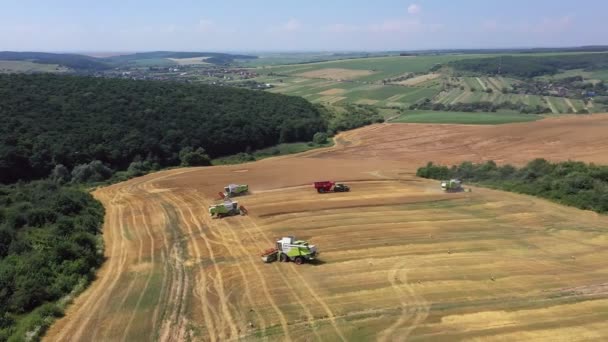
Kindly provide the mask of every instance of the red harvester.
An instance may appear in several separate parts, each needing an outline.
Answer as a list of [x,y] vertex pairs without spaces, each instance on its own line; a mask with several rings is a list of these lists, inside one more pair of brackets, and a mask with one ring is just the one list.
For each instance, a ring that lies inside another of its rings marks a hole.
[[332,182],[334,181],[320,181],[318,182],[314,182],[314,186],[318,193],[337,192],[347,192],[351,189],[349,187],[343,184]]

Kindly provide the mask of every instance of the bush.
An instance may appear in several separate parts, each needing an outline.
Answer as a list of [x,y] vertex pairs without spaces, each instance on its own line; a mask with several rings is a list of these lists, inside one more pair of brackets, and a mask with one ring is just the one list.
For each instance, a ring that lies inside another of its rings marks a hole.
[[78,165],[73,169],[71,174],[72,182],[76,183],[99,182],[109,179],[112,175],[112,170],[107,167],[100,161],[95,160],[87,164]]
[[326,133],[322,132],[317,132],[313,137],[313,141],[315,144],[322,145],[327,143],[328,136]]
[[64,184],[70,181],[71,177],[69,170],[64,165],[60,164],[59,164],[54,167],[49,178],[49,179],[60,184]]
[[190,147],[186,147],[180,151],[179,155],[180,155],[181,166],[207,166],[211,165],[210,159],[203,148],[199,148],[194,150]]

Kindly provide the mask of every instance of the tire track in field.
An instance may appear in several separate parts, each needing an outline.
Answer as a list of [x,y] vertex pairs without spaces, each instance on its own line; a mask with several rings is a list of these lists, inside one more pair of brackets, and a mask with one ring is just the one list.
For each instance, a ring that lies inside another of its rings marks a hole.
[[[97,288],[94,288],[85,302],[80,307],[76,315],[85,317],[83,322],[74,320],[69,322],[56,337],[57,340],[63,340],[82,339],[83,332],[92,318],[98,314],[98,308],[102,300],[109,296],[110,291],[106,290],[115,284],[126,260],[126,250],[124,247],[124,224],[120,218],[123,216],[123,207],[118,201],[121,191],[118,190],[110,203],[116,214],[115,220],[119,223],[111,225],[114,229],[111,233],[112,249],[111,258],[108,264],[107,274]],[[92,328],[94,329],[92,333],[96,334],[99,329],[99,324]],[[73,330],[75,325],[79,327],[72,333],[69,331]],[[108,287],[104,285],[111,283]],[[91,314],[82,314],[86,312]],[[65,335],[69,334],[69,338]],[[120,237],[116,236],[120,234]]]
[[[339,328],[335,320],[335,315],[327,304],[310,285],[308,281],[294,268],[294,265],[291,265],[291,269],[295,275],[299,278],[302,283],[311,295],[319,304],[327,314],[330,322],[337,334],[343,341],[347,341],[343,334]],[[245,217],[264,239],[272,246],[274,246],[274,244],[263,232],[251,217],[245,215]],[[278,271],[278,274],[282,276],[286,283],[292,290],[295,294],[295,290],[291,285],[284,277],[282,273]]]
[[[401,303],[402,313],[395,323],[378,334],[378,341],[405,341],[414,329],[428,317],[430,308],[428,303],[421,296],[417,295],[414,289],[407,283],[407,272],[404,267],[408,263],[403,261],[397,263],[388,273],[387,277],[390,284],[397,294],[397,297]],[[406,324],[405,331],[403,330]]]
[[[142,263],[143,253],[143,243],[142,238],[139,233],[139,229],[136,229],[137,225],[136,218],[136,212],[142,215],[137,209],[137,212],[131,202],[127,201],[126,205],[130,213],[129,218],[131,222],[130,231],[134,235],[133,237],[137,244],[137,256],[133,266]],[[117,307],[117,310],[126,309],[124,306],[128,298],[132,293],[133,288],[135,284],[139,279],[139,275],[133,273],[125,292]],[[121,324],[122,318],[118,316],[109,321],[108,327],[117,327]],[[114,329],[105,329],[101,335],[101,340],[108,340],[108,334],[114,332]],[[104,317],[112,316],[106,313],[110,310],[106,304],[107,311],[100,316]],[[95,341],[97,332],[92,336]],[[136,314],[134,309],[132,315]],[[122,337],[121,341],[124,337],[124,332]]]
[[[217,240],[209,241],[218,244],[226,248],[231,257],[236,260],[238,256],[233,250],[232,246],[237,246],[242,247],[239,240],[232,230],[228,230],[232,233],[232,238],[227,237],[222,229],[216,230],[220,233],[217,236],[211,228],[209,233],[219,237],[223,243]],[[197,218],[197,217],[191,208],[187,204],[186,198],[190,198],[193,203],[199,203],[200,201],[197,197],[183,193],[185,208],[187,207],[193,222],[199,227],[205,225],[210,228],[210,225]],[[236,262],[236,266],[242,279],[242,284],[248,284],[248,279],[244,269],[240,262]],[[252,294],[249,286],[244,286],[245,290],[245,297],[250,307],[255,307]],[[261,329],[266,329],[267,326],[264,317],[256,311],[257,320]],[[203,211],[202,215],[206,215],[207,213]],[[235,310],[233,311],[237,312],[239,311]]]
[[[226,227],[226,231],[230,232],[233,238],[230,246],[235,246],[240,249],[243,254],[247,257],[252,268],[256,273],[261,284],[266,299],[274,310],[278,317],[284,333],[288,340],[291,340],[288,327],[287,319],[275,302],[269,291],[265,278],[260,270],[259,265],[251,255],[251,250],[248,250],[237,236],[232,227]],[[201,202],[204,207],[210,204],[207,199],[197,194],[192,194],[190,197],[197,201]],[[246,292],[250,293],[250,289],[248,285],[248,281],[244,274],[243,275]],[[212,226],[212,218],[206,218],[202,220],[208,226]],[[308,310],[305,306],[303,310]],[[251,241],[256,241],[255,239]]]
[[[121,262],[119,271],[107,290],[104,294],[104,298],[99,300],[97,305],[96,316],[103,320],[103,317],[109,316],[110,306],[109,304],[112,298],[110,295],[113,291],[121,277],[127,273],[124,270],[126,265],[130,249],[125,248],[129,239],[126,237],[129,235],[126,230],[131,230],[135,233],[133,244],[138,243],[140,246],[137,260],[141,261],[141,254],[143,246],[136,229],[135,216],[135,212],[131,203],[127,200],[127,196],[132,195],[134,187],[143,182],[138,182],[118,190],[122,193],[121,202],[127,203],[120,208],[127,208],[132,225],[129,227],[124,224],[125,219],[124,212],[120,215],[121,235]],[[127,298],[131,291],[135,279],[132,279],[122,300],[116,309],[121,310]],[[92,340],[96,340],[98,332],[100,334],[99,324],[97,324],[92,336]],[[107,339],[107,335],[113,330],[106,328],[102,333],[102,339]],[[110,320],[107,326],[112,327],[112,320]],[[83,325],[81,329],[85,326]]]
[[[210,338],[213,341],[217,341],[218,337],[216,333],[218,326],[216,319],[218,316],[216,311],[209,304],[210,300],[207,296],[208,290],[211,284],[208,280],[212,277],[208,275],[202,264],[199,264],[199,274],[201,285],[193,287],[195,295],[199,298],[204,321]],[[188,229],[189,235],[194,237],[196,234],[186,219],[182,211],[179,211],[179,215]],[[198,244],[194,243],[193,244],[194,255],[199,263],[203,259],[202,254]],[[172,202],[168,197],[167,201],[177,207],[177,204]],[[202,290],[198,290],[201,288],[202,286]]]
[[[214,278],[211,273],[208,274],[201,262],[203,258],[198,245],[194,241],[193,246],[198,252],[198,260],[200,272],[200,276],[205,278],[202,292],[199,290],[201,297],[201,305],[214,322],[213,326],[214,330],[213,335],[216,340],[221,340],[225,325],[228,324],[228,329],[238,337],[238,330],[234,324],[228,309],[228,305],[224,291],[223,279],[217,265],[215,255],[209,241],[208,237],[197,223],[192,219],[189,221],[186,217],[185,208],[178,211],[183,221],[188,227],[190,236],[194,237],[199,236],[203,239],[205,248],[213,266],[216,275]],[[207,293],[214,294],[220,301],[220,309],[223,315],[219,315],[209,303]],[[177,195],[167,194],[168,200],[176,207],[186,208],[188,204],[182,201]],[[194,218],[194,214],[190,213],[191,218]],[[218,321],[213,320],[217,317]]]
[[[105,249],[107,259],[99,270],[98,277],[85,292],[82,296],[82,304],[75,302],[64,319],[64,325],[52,329],[47,335],[46,340],[72,340],[85,339],[83,335],[88,335],[97,334],[99,330],[107,328],[98,323],[101,318],[99,311],[102,307],[102,303],[107,303],[107,297],[112,295],[115,285],[123,270],[128,257],[128,250],[125,246],[124,224],[122,220],[124,215],[124,205],[122,201],[125,194],[137,184],[155,181],[168,177],[191,172],[196,170],[189,169],[176,172],[165,172],[157,176],[151,177],[129,184],[118,184],[97,190],[93,195],[103,203],[106,211],[102,234],[106,246],[110,245],[110,249]],[[94,326],[90,326],[93,319],[97,322]]]
[[142,301],[145,295],[148,290],[150,282],[154,273],[155,259],[155,246],[154,239],[151,226],[149,224],[146,213],[140,209],[140,212],[142,216],[142,225],[144,228],[148,237],[149,242],[150,246],[150,259],[151,267],[148,274],[144,287],[139,296],[130,318],[123,332],[122,340],[126,341],[133,322],[138,311]]
[[[166,233],[170,223],[163,210],[162,206],[157,203],[158,213],[162,213],[159,220],[163,230],[161,234],[162,238],[162,248],[160,252],[160,264],[163,265],[162,271],[161,289],[160,287],[158,303],[155,307],[152,316],[152,322],[151,337],[154,339],[159,339],[161,333],[159,323],[162,324],[162,318],[169,305],[167,294],[169,283],[169,277],[171,272],[168,255],[170,254],[169,248],[170,242]],[[163,311],[161,314],[161,308]]]
[[[290,341],[290,339],[287,320],[285,316],[276,304],[273,298],[270,294],[268,288],[265,277],[263,275],[260,270],[259,265],[251,255],[251,251],[246,248],[242,243],[242,239],[238,239],[237,235],[225,221],[220,221],[226,226],[226,230],[230,231],[234,238],[233,240],[234,245],[240,248],[243,253],[247,256],[253,268],[256,272],[262,285],[262,288],[269,303],[277,313],[285,334]],[[197,194],[192,194],[194,199],[199,199],[204,207],[211,203],[204,197]],[[203,220],[208,226],[212,225],[212,218],[208,217]],[[258,240],[250,232],[244,229],[253,242]],[[307,306],[302,303],[303,310],[307,310]],[[289,284],[287,280],[280,274],[285,282]],[[260,248],[256,241],[256,248]],[[240,225],[245,228],[241,223]]]
[[[185,306],[189,283],[189,278],[184,266],[184,249],[180,244],[180,237],[176,231],[170,227],[169,231],[171,235],[171,245],[169,250],[168,263],[169,269],[172,269],[172,280],[169,287],[169,296],[167,300],[168,306],[170,310],[166,317],[161,318],[161,324],[159,332],[159,339],[163,341],[183,341],[186,336],[186,328],[187,320],[185,317]],[[162,214],[168,223],[175,222],[172,218],[172,214],[166,205],[162,205]]]
[[[167,199],[177,208],[181,207],[186,209],[179,209],[178,211],[184,223],[188,226],[192,236],[199,236],[202,238],[212,264],[214,270],[216,274],[216,279],[214,282],[214,286],[217,292],[218,298],[220,301],[220,308],[223,320],[220,320],[221,329],[218,329],[218,334],[220,339],[224,339],[224,327],[226,326],[230,332],[227,338],[238,337],[238,329],[235,324],[233,317],[228,308],[228,299],[224,291],[225,287],[223,277],[215,258],[215,254],[207,238],[207,234],[202,230],[200,226],[198,228],[193,228],[186,218],[184,211],[189,211],[191,218],[195,218],[195,217],[187,203],[183,202],[177,195],[167,193]],[[201,273],[205,272],[201,264]],[[195,229],[199,230],[197,235]],[[196,226],[196,222],[191,222]],[[182,202],[181,206],[178,202]]]

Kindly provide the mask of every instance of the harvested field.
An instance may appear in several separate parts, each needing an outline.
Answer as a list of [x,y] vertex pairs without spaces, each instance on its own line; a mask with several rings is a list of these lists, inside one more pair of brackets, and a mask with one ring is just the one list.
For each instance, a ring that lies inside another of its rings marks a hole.
[[327,96],[343,94],[347,91],[345,89],[337,88],[332,88],[327,90],[326,90],[319,93],[318,94]]
[[396,82],[396,84],[404,85],[409,86],[415,86],[428,81],[431,80],[441,77],[441,74],[437,73],[429,73],[431,74],[426,74],[417,76],[400,82]]
[[353,69],[333,68],[325,68],[316,70],[303,72],[295,75],[297,76],[311,78],[339,79],[348,80],[358,78],[358,77],[372,75],[374,72],[370,70],[357,70]]
[[207,59],[210,57],[195,57],[193,58],[167,58],[170,60],[180,65],[201,65],[210,64],[204,61]]
[[[45,336],[48,341],[135,340],[337,340],[350,341],[423,339],[448,341],[468,339],[497,340],[600,340],[608,338],[608,294],[606,290],[608,247],[608,217],[562,206],[528,196],[476,188],[471,192],[446,194],[439,191],[437,182],[413,178],[414,169],[430,160],[446,163],[492,159],[519,164],[538,156],[558,160],[572,159],[608,163],[608,115],[565,117],[522,124],[483,126],[388,124],[370,126],[338,135],[336,147],[240,165],[167,170],[94,191],[106,208],[104,235],[107,260],[95,280]],[[320,262],[298,266],[291,263],[262,264],[258,254],[280,237],[292,234],[316,244],[320,250]],[[206,211],[224,185],[232,182],[249,184],[253,194],[238,198],[251,215],[212,220]],[[341,180],[351,185],[352,192],[318,195],[309,183],[323,179]]]

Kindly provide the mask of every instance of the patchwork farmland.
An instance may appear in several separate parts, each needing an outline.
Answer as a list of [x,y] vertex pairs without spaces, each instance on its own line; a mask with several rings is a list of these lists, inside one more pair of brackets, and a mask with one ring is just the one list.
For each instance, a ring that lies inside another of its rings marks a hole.
[[[521,84],[523,80],[500,76],[463,76],[446,67],[447,63],[463,59],[477,58],[481,55],[463,55],[417,56],[401,56],[362,58],[312,63],[264,67],[256,69],[262,75],[255,80],[273,85],[270,91],[290,95],[301,96],[315,103],[322,103],[330,105],[341,105],[349,103],[370,105],[380,108],[392,108],[406,112],[411,105],[427,101],[436,104],[449,105],[488,102],[495,104],[507,103],[532,107],[542,107],[554,114],[585,112],[600,112],[604,109],[590,101],[572,98],[516,93],[511,92],[514,85]],[[604,75],[599,72],[592,73],[579,70],[578,73],[571,71],[567,73],[555,75],[556,79],[579,74],[589,78],[595,77],[600,81]],[[482,55],[489,58],[493,55]]]
[[[583,117],[567,117],[500,126],[417,125],[377,124],[338,135],[335,147],[240,165],[167,170],[94,191],[106,208],[104,235],[107,259],[95,282],[74,303],[45,337],[50,341],[85,340],[282,340],[303,341],[312,339],[353,341],[421,339],[434,340],[542,340],[559,336],[562,340],[602,340],[608,336],[608,293],[606,285],[607,217],[526,196],[478,188],[470,192],[443,194],[436,182],[414,178],[415,169],[430,160],[448,164],[466,160],[477,161],[491,159],[519,164],[541,156],[551,160],[579,160],[608,163],[607,116]],[[285,235],[295,235],[319,246],[319,262],[312,264],[262,263],[258,254]],[[224,185],[234,182],[248,184],[253,193],[238,200],[251,214],[212,220],[206,211]],[[342,180],[351,186],[351,193],[317,195],[310,183],[319,179]]]

